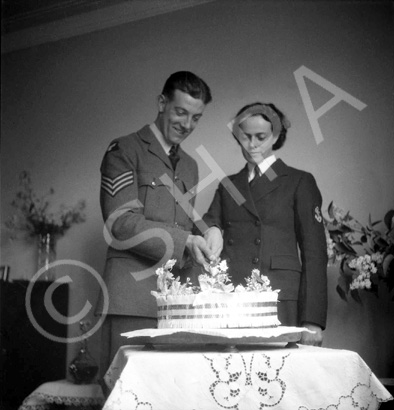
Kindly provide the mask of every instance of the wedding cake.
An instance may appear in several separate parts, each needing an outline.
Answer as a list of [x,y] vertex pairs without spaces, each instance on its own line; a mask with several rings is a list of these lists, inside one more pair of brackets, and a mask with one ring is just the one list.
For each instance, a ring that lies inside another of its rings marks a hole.
[[214,265],[210,265],[207,272],[199,276],[199,286],[193,286],[189,279],[182,285],[179,279],[174,277],[171,271],[176,261],[170,260],[156,271],[158,291],[151,291],[152,295],[156,298],[158,310],[158,328],[212,329],[235,328],[272,328],[280,325],[277,315],[278,290],[272,291],[269,280],[266,276],[260,274],[259,270],[255,269],[251,272],[251,276],[246,278],[246,286],[238,285],[235,289],[228,275],[226,260]]

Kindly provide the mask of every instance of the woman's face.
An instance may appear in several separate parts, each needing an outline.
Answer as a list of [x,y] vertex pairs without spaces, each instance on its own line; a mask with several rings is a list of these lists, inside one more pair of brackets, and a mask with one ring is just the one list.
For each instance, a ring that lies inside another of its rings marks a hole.
[[240,127],[243,132],[239,133],[239,141],[242,147],[242,153],[247,161],[254,164],[258,164],[271,155],[272,155],[272,148],[278,138],[273,136],[271,123],[265,120],[261,115],[249,117],[240,124]]

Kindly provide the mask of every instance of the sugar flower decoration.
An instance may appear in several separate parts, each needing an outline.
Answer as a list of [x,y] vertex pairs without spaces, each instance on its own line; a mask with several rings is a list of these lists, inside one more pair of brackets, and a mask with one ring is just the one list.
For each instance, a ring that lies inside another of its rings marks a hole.
[[231,282],[227,272],[228,268],[227,266],[227,262],[224,260],[218,263],[211,263],[208,268],[206,273],[199,275],[198,279],[202,292],[230,293],[234,290],[234,286]]
[[[263,292],[272,291],[268,277],[261,274],[258,269],[252,270],[250,277],[245,278],[246,286],[238,285],[235,289],[227,272],[228,268],[226,260],[215,263],[211,263],[206,269],[204,273],[198,276],[199,286],[194,286],[189,278],[182,284],[179,277],[175,278],[171,270],[177,261],[172,259],[156,270],[157,280],[157,291],[152,291],[151,294],[156,297],[169,296],[190,295],[200,293],[212,293],[253,292]],[[274,290],[274,292],[279,292],[279,290]]]
[[158,291],[151,291],[151,294],[156,297],[163,296],[172,296],[192,294],[194,291],[191,283],[190,278],[187,278],[186,283],[181,284],[180,277],[175,278],[172,272],[172,269],[176,263],[176,259],[170,259],[161,267],[156,270],[157,280],[157,287]]
[[260,292],[267,291],[272,291],[269,278],[266,276],[262,275],[258,269],[253,269],[250,277],[249,277],[245,279],[247,283],[247,290],[250,291],[256,291]]

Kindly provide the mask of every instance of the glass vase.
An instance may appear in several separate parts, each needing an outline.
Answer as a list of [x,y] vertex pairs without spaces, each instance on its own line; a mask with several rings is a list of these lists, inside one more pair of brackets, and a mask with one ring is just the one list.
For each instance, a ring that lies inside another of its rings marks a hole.
[[95,377],[97,373],[99,368],[95,360],[91,355],[88,349],[86,340],[84,344],[80,349],[77,355],[70,364],[69,369],[70,374],[75,384],[88,384],[92,382]]
[[56,235],[48,233],[43,234],[38,234],[38,252],[37,271],[41,269],[45,268],[45,270],[39,279],[43,278],[45,280],[54,280],[55,276],[54,268],[49,268],[49,265],[56,260],[56,247],[57,239]]

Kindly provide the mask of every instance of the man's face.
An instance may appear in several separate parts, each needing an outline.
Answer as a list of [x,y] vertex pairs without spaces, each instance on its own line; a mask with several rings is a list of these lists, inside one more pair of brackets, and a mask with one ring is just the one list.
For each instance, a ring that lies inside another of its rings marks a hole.
[[193,98],[190,95],[179,90],[175,90],[172,100],[168,100],[164,95],[160,95],[158,100],[159,112],[157,123],[159,129],[163,135],[165,140],[171,145],[178,145],[188,137],[194,129],[202,115],[205,108],[205,105],[202,100]]
[[258,164],[272,154],[272,148],[278,137],[273,137],[271,123],[265,120],[262,116],[258,115],[259,116],[252,116],[241,122],[240,127],[243,132],[239,135],[239,141],[243,149],[242,150],[244,156],[247,161],[254,164]]

